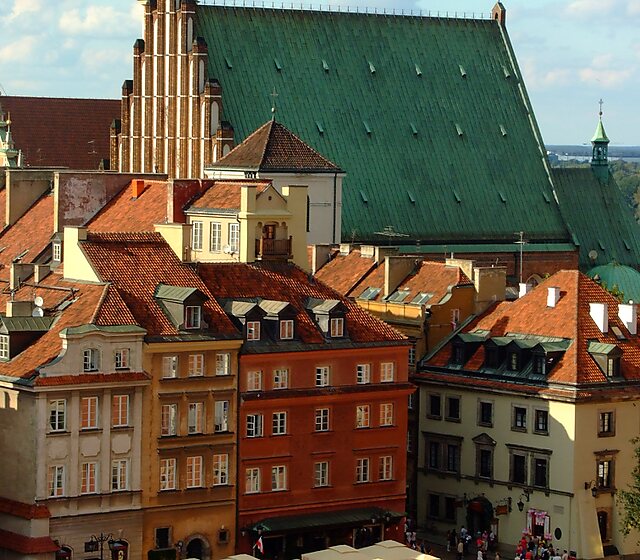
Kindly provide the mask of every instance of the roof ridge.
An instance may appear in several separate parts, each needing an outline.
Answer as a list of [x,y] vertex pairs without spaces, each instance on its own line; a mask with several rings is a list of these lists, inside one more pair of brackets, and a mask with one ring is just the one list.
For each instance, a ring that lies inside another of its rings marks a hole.
[[267,137],[266,135],[266,140],[262,149],[262,154],[261,152],[259,167],[261,167],[266,157],[267,149],[271,141],[273,130],[273,126],[276,122],[274,117],[266,123],[255,132],[257,132],[263,128],[268,128]]
[[[340,169],[333,162],[324,156],[297,135],[282,123],[274,120],[273,123],[279,127],[292,136],[310,150],[317,156],[331,166],[336,167],[336,169]],[[268,138],[267,145],[271,139],[271,133]]]
[[105,301],[109,293],[110,283],[105,283],[103,291],[97,303],[89,322],[90,324],[94,324],[96,322],[98,314],[100,310],[102,305]]

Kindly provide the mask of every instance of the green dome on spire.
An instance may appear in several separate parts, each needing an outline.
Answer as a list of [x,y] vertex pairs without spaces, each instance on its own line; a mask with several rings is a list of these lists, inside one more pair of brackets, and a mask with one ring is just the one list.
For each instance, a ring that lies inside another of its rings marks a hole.
[[609,143],[609,139],[606,134],[602,121],[600,116],[596,130],[591,142],[596,143],[596,142],[601,143]]

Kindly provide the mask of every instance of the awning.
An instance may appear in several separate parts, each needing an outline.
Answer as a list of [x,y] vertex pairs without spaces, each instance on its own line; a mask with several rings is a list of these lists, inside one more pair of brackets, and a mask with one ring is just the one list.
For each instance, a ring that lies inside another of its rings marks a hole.
[[386,516],[393,520],[401,519],[406,514],[385,510],[378,507],[369,507],[335,511],[326,511],[308,514],[266,518],[254,524],[251,528],[254,531],[263,530],[261,531],[278,532],[300,529],[308,529],[324,527],[335,527],[365,523],[371,523],[372,518],[382,522]]

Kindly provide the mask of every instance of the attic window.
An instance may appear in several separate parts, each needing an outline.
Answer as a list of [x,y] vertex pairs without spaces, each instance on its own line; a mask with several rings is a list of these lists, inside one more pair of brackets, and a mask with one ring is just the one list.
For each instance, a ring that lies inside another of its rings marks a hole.
[[411,292],[408,290],[398,290],[386,298],[386,301],[396,303],[400,303],[404,301],[408,296]]
[[503,192],[501,191],[499,191],[499,195],[502,202],[505,203],[507,202],[507,200]]
[[260,321],[247,321],[246,326],[246,341],[256,341],[260,340],[261,336],[261,325]]
[[619,327],[614,325],[615,326],[611,326],[611,329],[614,334],[618,340],[626,340],[626,337]]
[[502,67],[503,73],[506,79],[508,79],[511,77],[511,73],[509,71],[506,66],[504,66]]
[[52,247],[52,260],[56,262],[61,262],[62,250],[62,246],[61,241],[57,240],[53,242]]
[[362,199],[362,200],[365,204],[369,202],[368,198],[365,192],[361,190],[359,192]]
[[324,129],[322,124],[320,121],[316,121],[316,125],[319,133],[322,134],[324,133]]
[[607,377],[620,377],[620,356],[610,356],[607,360]]
[[279,325],[280,329],[280,340],[289,340],[293,339],[294,335],[294,321],[291,319],[284,319],[286,320],[281,320]]
[[420,77],[422,76],[422,71],[418,64],[415,64],[415,68],[416,74],[419,78]]
[[365,130],[368,135],[371,135],[372,131],[367,121],[363,121],[363,123]]
[[464,134],[462,129],[460,125],[456,123],[455,125],[458,136],[462,138]]
[[226,65],[229,70],[231,70],[233,66],[230,60],[227,56],[224,57]]
[[512,351],[509,355],[508,369],[511,371],[518,371],[520,363],[520,357],[518,352]]
[[417,136],[418,132],[418,130],[415,124],[414,123],[410,123],[410,125],[412,132],[414,136]]
[[411,302],[411,304],[420,305],[422,305],[426,303],[433,297],[433,294],[431,293],[420,292],[419,294],[415,296]]
[[0,359],[5,360],[9,360],[10,356],[10,339],[8,335],[0,335]]
[[544,191],[542,192],[543,196],[546,202],[549,203],[551,202],[549,195]]
[[459,65],[460,75],[461,73],[462,78],[466,78],[467,76],[467,75],[466,71],[462,65]]
[[199,329],[201,326],[201,306],[185,306],[185,316],[184,329]]
[[462,201],[461,197],[460,196],[456,190],[453,190],[453,193],[457,203],[461,203]]
[[327,73],[329,72],[329,67],[327,62],[323,58],[322,62],[322,66],[324,71]]
[[100,353],[98,349],[92,348],[83,350],[83,372],[91,372],[98,371],[100,364]]
[[344,335],[344,318],[340,317],[335,318],[330,318],[330,336],[334,338],[343,337]]
[[620,363],[623,352],[621,348],[614,344],[601,343],[596,340],[588,341],[587,350],[603,373],[609,378],[620,376]]
[[500,130],[503,137],[505,137],[507,136],[507,132],[505,127],[503,126],[505,125],[500,124]]
[[372,300],[379,294],[381,290],[380,288],[372,287],[367,287],[358,297],[358,299],[365,300],[367,301]]
[[368,61],[369,69],[371,74],[375,74],[376,70],[376,69],[372,62],[370,61]]
[[411,203],[414,204],[416,203],[416,201],[415,197],[413,193],[409,191],[407,191],[407,194]]
[[274,58],[274,64],[276,68],[277,71],[280,72],[282,71],[282,66],[277,58]]
[[631,246],[630,245],[627,241],[628,240],[623,240],[623,241],[625,248],[629,251],[631,250]]
[[605,247],[603,243],[601,242],[603,241],[598,240],[598,244],[601,250],[604,251],[605,251]]
[[465,348],[463,344],[453,345],[452,360],[453,364],[460,365],[464,365],[466,361],[466,353]]

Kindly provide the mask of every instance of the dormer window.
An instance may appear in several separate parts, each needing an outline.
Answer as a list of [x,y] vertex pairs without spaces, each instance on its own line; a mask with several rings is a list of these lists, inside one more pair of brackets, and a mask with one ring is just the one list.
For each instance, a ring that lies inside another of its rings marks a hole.
[[516,352],[511,352],[509,355],[509,370],[512,371],[518,371],[519,369],[520,358],[518,353]]
[[185,306],[185,320],[184,325],[185,329],[199,329],[201,326],[201,306]]
[[607,361],[607,377],[620,377],[620,357],[609,357]]
[[621,360],[623,352],[621,348],[614,344],[601,343],[597,341],[589,341],[588,346],[588,351],[602,372],[609,378],[617,378],[621,377]]
[[457,345],[453,347],[453,351],[452,360],[454,364],[459,365],[464,365],[466,361],[465,350],[464,345]]
[[56,262],[61,262],[62,258],[62,245],[61,241],[57,240],[53,242],[52,247],[52,260]]
[[100,364],[100,354],[98,349],[93,348],[89,348],[84,350],[83,355],[83,372],[94,372],[99,370]]
[[246,339],[249,341],[256,341],[260,340],[261,334],[261,325],[260,321],[248,321],[246,324]]
[[544,355],[536,355],[534,358],[534,373],[541,375],[545,375],[546,371],[546,359]]
[[344,337],[344,318],[332,318],[330,321],[330,337]]
[[129,348],[121,348],[116,350],[115,355],[115,370],[122,370],[129,369],[130,365],[129,364]]
[[280,340],[288,340],[293,339],[294,333],[294,320],[280,320]]
[[8,335],[0,335],[0,359],[5,360],[9,360],[10,356],[10,346],[9,344],[10,340]]

